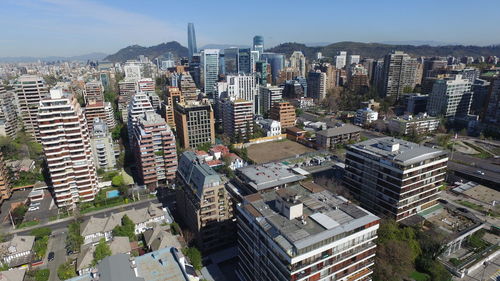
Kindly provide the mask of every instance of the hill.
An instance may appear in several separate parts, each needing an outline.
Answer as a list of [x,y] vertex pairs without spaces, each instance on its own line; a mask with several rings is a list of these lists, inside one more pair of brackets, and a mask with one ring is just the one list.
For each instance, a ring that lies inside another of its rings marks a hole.
[[394,50],[404,51],[414,57],[423,56],[446,56],[450,55],[458,57],[465,56],[489,56],[491,55],[500,56],[500,45],[495,45],[482,47],[478,46],[451,45],[443,46],[436,46],[422,45],[418,46],[410,45],[396,45],[376,43],[344,42],[338,42],[322,47],[309,47],[304,44],[294,43],[284,43],[269,49],[267,51],[286,54],[288,57],[295,50],[300,50],[309,58],[314,58],[317,51],[322,52],[323,56],[330,57],[335,56],[338,51],[346,51],[352,54],[358,54],[362,57],[381,58],[385,55]]
[[170,41],[172,42],[162,43],[158,45],[147,47],[136,45],[129,46],[120,50],[116,53],[108,56],[104,59],[113,62],[124,62],[128,60],[137,59],[138,55],[143,55],[147,57],[152,60],[153,59],[166,54],[167,52],[171,52],[176,58],[188,56],[188,49],[179,43],[175,41]]

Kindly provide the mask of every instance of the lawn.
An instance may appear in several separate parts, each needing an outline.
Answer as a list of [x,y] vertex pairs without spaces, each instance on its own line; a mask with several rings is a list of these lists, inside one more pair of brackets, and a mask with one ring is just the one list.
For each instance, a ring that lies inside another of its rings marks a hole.
[[18,229],[27,227],[34,226],[39,224],[39,221],[29,221],[21,223],[18,227]]
[[411,278],[417,281],[426,281],[430,279],[430,276],[427,274],[416,271],[415,271],[410,274],[410,278]]

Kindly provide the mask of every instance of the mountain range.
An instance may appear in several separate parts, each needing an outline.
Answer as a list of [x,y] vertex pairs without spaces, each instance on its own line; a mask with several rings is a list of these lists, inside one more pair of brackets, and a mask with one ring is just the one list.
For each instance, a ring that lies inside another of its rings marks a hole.
[[129,46],[119,50],[117,53],[105,57],[105,60],[113,62],[124,62],[128,60],[137,59],[138,55],[143,55],[147,57],[152,60],[155,58],[162,56],[169,52],[171,52],[176,58],[188,56],[188,49],[179,43],[175,41],[170,41],[172,42],[162,43],[158,45],[147,47],[136,45]]

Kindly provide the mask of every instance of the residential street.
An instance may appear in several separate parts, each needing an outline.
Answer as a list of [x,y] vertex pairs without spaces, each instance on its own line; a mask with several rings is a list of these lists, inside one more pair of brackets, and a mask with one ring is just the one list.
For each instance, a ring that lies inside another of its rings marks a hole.
[[59,278],[57,276],[57,270],[58,266],[66,261],[66,255],[65,244],[67,233],[65,232],[54,233],[50,239],[48,244],[47,255],[50,252],[55,252],[54,261],[47,261],[47,256],[44,258],[44,262],[50,270],[50,274],[49,281],[59,281]]

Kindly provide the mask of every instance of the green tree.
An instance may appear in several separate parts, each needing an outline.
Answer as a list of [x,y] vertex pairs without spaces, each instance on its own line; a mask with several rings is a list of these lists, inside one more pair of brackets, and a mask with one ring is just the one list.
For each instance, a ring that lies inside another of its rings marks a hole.
[[47,251],[47,247],[49,238],[49,236],[44,236],[35,240],[34,246],[33,247],[33,251],[34,251],[37,258],[39,259],[43,259]]
[[196,270],[201,270],[202,266],[202,258],[201,253],[197,248],[193,247],[188,247],[190,248],[183,248],[182,251],[183,254],[188,257],[193,266]]
[[60,265],[59,266],[57,270],[57,274],[60,280],[66,280],[77,276],[74,265],[72,265],[70,261],[67,262]]
[[122,236],[129,237],[129,241],[133,241],[137,240],[135,233],[135,225],[133,221],[126,215],[124,215],[121,220],[121,225],[117,226],[112,230],[113,236]]
[[17,225],[21,223],[24,218],[24,216],[28,209],[28,207],[23,204],[15,208],[11,213],[14,224]]
[[80,251],[80,248],[84,241],[84,238],[81,236],[80,231],[80,224],[78,221],[74,221],[68,225],[68,234],[66,240],[66,245],[68,249],[73,251],[76,252]]
[[122,175],[120,174],[117,175],[112,178],[112,185],[116,187],[120,187],[120,186],[124,185],[124,180]]
[[403,89],[403,93],[412,93],[414,89],[410,86],[405,86]]
[[109,246],[106,242],[104,238],[101,238],[95,249],[95,251],[93,255],[94,258],[92,263],[94,266],[100,261],[106,257],[109,256],[113,255]]
[[45,236],[49,236],[52,234],[52,230],[48,227],[42,227],[40,228],[34,229],[31,231],[31,235],[35,236],[35,239],[39,239],[45,237]]
[[377,253],[375,261],[374,280],[381,281],[398,281],[402,280],[412,272],[413,268],[413,264],[410,247],[405,242],[396,240],[391,240],[377,246]]
[[207,142],[202,144],[201,144],[197,146],[197,150],[208,152],[209,150],[212,146],[213,145],[209,142]]

